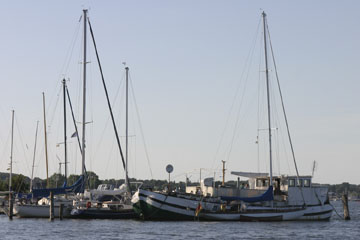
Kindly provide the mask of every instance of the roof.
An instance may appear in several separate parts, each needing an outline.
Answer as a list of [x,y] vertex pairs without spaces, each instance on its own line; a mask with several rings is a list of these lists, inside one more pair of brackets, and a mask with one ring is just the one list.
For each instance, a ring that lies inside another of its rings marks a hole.
[[240,172],[232,171],[231,174],[244,177],[251,178],[264,177],[268,177],[269,174],[268,173],[264,173],[248,172]]

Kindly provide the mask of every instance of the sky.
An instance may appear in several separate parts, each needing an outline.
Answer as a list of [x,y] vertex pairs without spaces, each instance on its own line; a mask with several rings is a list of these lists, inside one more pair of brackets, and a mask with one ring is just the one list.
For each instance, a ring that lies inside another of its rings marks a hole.
[[[16,1],[1,1],[0,18],[1,39],[0,50],[1,81],[0,112],[0,172],[6,172],[10,159],[11,110],[15,110],[14,151],[14,172],[31,176],[36,124],[39,120],[39,128],[33,176],[46,178],[45,170],[42,92],[46,94],[46,108],[49,156],[49,175],[59,171],[59,163],[64,162],[63,145],[63,122],[61,80],[65,77],[72,99],[76,121],[81,122],[82,50],[82,24],[79,20],[84,8],[89,9],[89,16],[94,32],[100,57],[122,144],[125,142],[125,72],[123,62],[130,68],[129,141],[129,176],[141,179],[167,179],[166,164],[173,164],[174,172],[170,175],[174,181],[185,181],[186,175],[193,181],[198,181],[200,176],[221,179],[221,159],[226,161],[226,179],[237,179],[229,171],[269,172],[267,132],[259,129],[267,128],[263,102],[264,98],[264,78],[261,13],[266,11],[269,30],[300,175],[312,175],[313,161],[317,161],[313,181],[320,183],[337,183],[348,182],[360,185],[358,170],[360,166],[360,83],[358,75],[360,47],[360,30],[357,26],[360,3],[356,1],[214,1],[167,1],[163,0],[145,1]],[[123,178],[124,174],[115,139],[92,43],[88,32],[88,71],[86,145],[86,169],[96,172],[101,179]],[[274,174],[296,174],[283,123],[276,85],[272,84],[273,100]],[[79,150],[75,139],[69,137],[68,174],[79,174],[81,170]],[[68,106],[68,136],[75,132]],[[276,80],[274,67],[269,67],[272,81]]]

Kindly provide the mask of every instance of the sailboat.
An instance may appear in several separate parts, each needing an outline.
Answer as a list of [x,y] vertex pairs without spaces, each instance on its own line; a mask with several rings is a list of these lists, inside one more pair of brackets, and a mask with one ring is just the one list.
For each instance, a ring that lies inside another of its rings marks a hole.
[[[73,195],[79,193],[83,193],[84,191],[86,175],[85,166],[85,130],[86,92],[85,93],[86,85],[86,41],[84,45],[84,56],[83,67],[84,71],[83,82],[83,117],[82,122],[83,127],[82,132],[83,136],[81,145],[78,137],[80,151],[82,156],[82,173],[78,180],[72,186],[67,186],[67,141],[66,118],[66,93],[68,97],[71,109],[72,109],[69,94],[67,88],[65,79],[61,82],[63,83],[64,117],[64,133],[65,179],[64,185],[59,188],[49,188],[48,167],[47,144],[46,122],[45,105],[45,96],[43,92],[44,126],[45,144],[46,166],[47,183],[46,188],[31,188],[30,196],[34,200],[41,199],[33,204],[19,202],[14,207],[14,214],[19,217],[26,218],[32,217],[37,218],[50,218],[50,202],[48,198],[51,194],[58,196],[54,201],[54,217],[58,217],[61,215],[64,217],[70,217],[70,214],[73,207],[73,200],[67,197],[69,195]],[[77,128],[75,123],[76,133],[78,133]],[[62,209],[61,205],[65,206]],[[60,213],[61,208],[63,212]],[[84,42],[86,39],[84,36]]]
[[[135,218],[138,216],[133,209],[131,202],[131,195],[128,177],[128,92],[129,68],[125,66],[126,76],[126,143],[125,158],[124,158],[112,110],[104,78],[99,56],[97,49],[94,35],[90,21],[87,17],[87,10],[84,10],[84,42],[86,42],[86,27],[88,22],[94,46],[98,64],[107,101],[119,150],[125,172],[125,183],[117,190],[103,184],[98,186],[97,190],[91,190],[83,196],[84,198],[74,202],[74,207],[71,213],[71,218],[98,219],[130,219]],[[106,201],[100,200],[105,198],[106,197],[111,200]]]
[[[143,219],[152,220],[201,220],[232,221],[279,221],[302,220],[327,220],[331,218],[333,209],[329,202],[328,194],[328,188],[324,186],[318,186],[312,183],[312,176],[299,176],[294,155],[293,155],[297,176],[273,176],[272,167],[272,148],[270,99],[269,86],[267,46],[268,32],[265,11],[262,15],[264,34],[264,44],[265,68],[267,92],[268,128],[270,169],[269,173],[232,172],[232,174],[248,178],[249,188],[214,188],[214,178],[203,179],[200,183],[199,194],[193,194],[188,188],[186,193],[162,192],[156,192],[143,189],[139,189],[134,195],[132,200],[135,210]],[[292,146],[289,130],[288,135],[292,151],[294,153]],[[286,125],[288,130],[287,118],[284,111]],[[281,90],[280,95],[282,100]]]
[[[77,193],[82,192],[84,187],[84,176],[80,176],[80,177],[72,186],[67,186],[67,165],[66,130],[66,85],[65,80],[63,80],[64,111],[64,134],[65,156],[65,181],[63,186],[58,188],[49,188],[48,168],[47,143],[46,123],[45,104],[45,96],[43,92],[44,123],[45,143],[46,165],[47,184],[46,188],[34,188],[31,186],[29,197],[36,202],[32,203],[24,203],[21,201],[17,202],[14,206],[14,215],[23,218],[49,218],[50,214],[50,200],[47,198],[52,194],[57,197],[54,200],[54,217],[58,217],[61,215],[64,217],[69,217],[72,209],[72,199],[67,198],[67,195],[73,195]],[[61,205],[63,205],[62,214],[60,214]],[[31,185],[33,185],[32,180],[31,181]]]

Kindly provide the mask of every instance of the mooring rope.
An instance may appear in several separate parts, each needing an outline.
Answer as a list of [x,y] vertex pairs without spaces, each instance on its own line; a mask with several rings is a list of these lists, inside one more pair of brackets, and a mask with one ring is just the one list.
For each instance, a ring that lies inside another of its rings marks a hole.
[[338,213],[333,205],[329,202],[329,205],[332,206],[333,209],[339,218],[343,220],[344,218]]

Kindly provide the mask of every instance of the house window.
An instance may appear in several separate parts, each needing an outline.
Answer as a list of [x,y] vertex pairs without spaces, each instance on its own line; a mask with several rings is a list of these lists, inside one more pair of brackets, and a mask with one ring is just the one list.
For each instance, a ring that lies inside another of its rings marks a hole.
[[310,179],[304,179],[304,187],[310,187],[310,181],[311,183]]
[[289,185],[287,186],[292,187],[296,186],[295,185],[295,180],[293,179],[289,179]]

